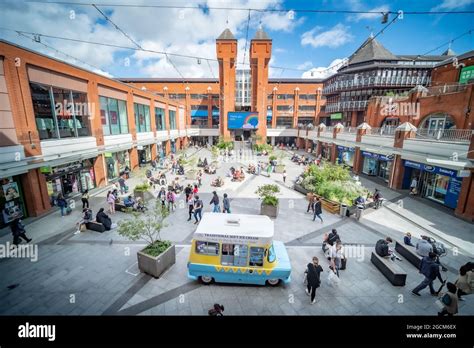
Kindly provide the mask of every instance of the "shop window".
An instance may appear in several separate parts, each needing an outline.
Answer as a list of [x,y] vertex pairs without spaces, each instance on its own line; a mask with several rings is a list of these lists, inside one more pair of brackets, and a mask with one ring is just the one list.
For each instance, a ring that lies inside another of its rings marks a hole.
[[87,94],[83,93],[72,91],[72,97],[74,108],[73,112],[75,121],[74,120],[76,130],[77,132],[77,136],[90,136],[89,119],[89,109],[87,101]]
[[165,110],[162,108],[155,107],[155,117],[156,127],[157,131],[161,130],[165,130]]
[[222,250],[221,263],[222,265],[246,267],[247,266],[248,250],[248,246],[239,244],[222,244]]
[[177,129],[176,126],[176,111],[172,110],[169,110],[169,118],[170,130],[174,130]]
[[57,122],[59,133],[59,138],[67,138],[76,136],[75,131],[73,113],[73,106],[70,94],[70,91],[58,88],[53,88],[53,97]]
[[122,100],[104,97],[99,97],[100,103],[100,109],[101,121],[104,135],[109,135],[128,134],[128,120],[126,102]]
[[151,130],[150,117],[150,112],[149,107],[150,106],[141,104],[135,103],[134,104],[134,111],[135,115],[136,131],[139,132],[150,132]]
[[262,247],[251,247],[250,250],[249,266],[254,267],[263,267],[264,253],[265,249]]
[[198,254],[214,256],[219,255],[219,243],[206,242],[200,241],[196,241],[195,248],[196,253]]
[[50,87],[45,86],[34,83],[30,84],[32,98],[33,108],[34,111],[37,129],[41,140],[46,139],[58,138],[58,134],[57,127],[50,96]]

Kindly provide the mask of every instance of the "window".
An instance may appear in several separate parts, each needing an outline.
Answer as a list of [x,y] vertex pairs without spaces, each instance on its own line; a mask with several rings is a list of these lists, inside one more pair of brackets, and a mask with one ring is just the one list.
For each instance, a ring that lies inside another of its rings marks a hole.
[[173,110],[169,110],[169,120],[170,130],[174,130],[177,129],[176,126],[176,111]]
[[277,94],[277,99],[287,100],[288,99],[294,99],[294,95],[292,94]]
[[165,110],[162,108],[155,107],[155,116],[156,130],[165,130]]
[[230,244],[222,244],[222,249],[221,264],[224,265],[235,266],[239,266],[243,267],[247,266],[248,249],[248,245]]
[[134,111],[135,115],[136,131],[139,132],[150,132],[151,130],[150,117],[150,112],[149,107],[150,106],[141,104],[135,103],[134,104]]
[[250,253],[249,266],[252,267],[263,267],[264,254],[265,250],[263,247],[251,247],[250,249]]
[[275,254],[273,243],[269,249],[268,255],[268,259],[267,259],[269,263],[273,263],[276,259],[276,252]]
[[53,139],[84,136],[90,136],[89,119],[89,109],[87,99],[87,95],[84,93],[34,83],[30,83],[33,107],[35,115],[36,123],[40,139]]
[[186,95],[184,94],[169,94],[169,98],[172,99],[185,99]]
[[208,106],[206,105],[191,105],[191,110],[206,110],[207,112]]
[[200,254],[214,256],[219,255],[219,243],[206,242],[200,241],[196,241],[195,247],[197,248],[195,250],[197,254]]
[[316,109],[317,108],[313,105],[299,105],[298,109],[301,111],[315,111]]
[[293,124],[293,118],[291,117],[277,117],[276,124],[277,127],[284,128],[291,128]]
[[277,110],[280,111],[290,111],[290,106],[288,105],[277,105]]
[[100,109],[101,121],[104,135],[109,135],[128,134],[128,119],[126,103],[125,101],[99,96],[100,105]]
[[191,99],[207,99],[207,94],[191,94]]

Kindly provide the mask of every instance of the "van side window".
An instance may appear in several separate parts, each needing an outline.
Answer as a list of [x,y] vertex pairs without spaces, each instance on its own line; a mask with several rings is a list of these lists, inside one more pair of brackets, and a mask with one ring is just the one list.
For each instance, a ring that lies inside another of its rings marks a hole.
[[219,243],[206,242],[200,241],[196,241],[196,253],[201,254],[214,256],[219,255]]
[[265,249],[262,247],[251,247],[250,250],[250,257],[249,266],[254,267],[261,267],[263,266],[264,254]]
[[221,265],[247,267],[248,250],[248,245],[230,244],[222,244],[222,250]]
[[272,244],[270,248],[269,247],[268,260],[269,263],[273,263],[276,259],[276,256],[273,244]]

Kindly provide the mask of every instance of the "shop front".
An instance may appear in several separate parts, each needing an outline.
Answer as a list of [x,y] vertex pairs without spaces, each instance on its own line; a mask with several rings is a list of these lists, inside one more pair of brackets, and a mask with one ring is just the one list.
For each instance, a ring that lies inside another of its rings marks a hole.
[[370,176],[376,176],[381,178],[388,183],[391,173],[393,156],[388,156],[380,154],[364,151],[362,151],[362,155],[364,159],[363,164],[362,172]]
[[338,152],[338,163],[341,164],[346,165],[352,168],[354,159],[355,148],[340,146],[338,144],[337,148]]
[[321,154],[322,158],[327,160],[330,161],[331,155],[331,150],[332,144],[325,143],[321,142]]
[[405,170],[402,188],[409,189],[414,178],[418,184],[417,191],[420,196],[444,205],[453,209],[456,208],[462,184],[462,178],[458,176],[458,171],[451,169],[433,166],[426,164],[405,160],[404,163]]
[[78,161],[55,167],[49,166],[40,167],[40,171],[45,175],[48,193],[52,203],[54,206],[54,201],[59,194],[62,194],[65,198],[94,188],[96,187],[95,180],[95,175],[93,163],[95,159],[88,159],[83,161]]
[[27,217],[27,213],[24,201],[24,197],[22,188],[20,178],[19,176],[0,178],[0,209],[1,213],[0,222],[0,228],[3,228],[16,219],[21,218]]
[[165,158],[166,154],[166,142],[158,142],[156,143],[157,149],[157,156],[156,160],[161,160]]
[[139,165],[142,166],[147,166],[145,165],[151,163],[152,157],[152,153],[151,146],[153,145],[138,145],[137,148],[138,155],[139,161]]
[[113,181],[119,178],[119,176],[124,175],[128,176],[130,172],[131,165],[130,164],[130,154],[128,149],[124,151],[114,152],[115,153],[109,152],[105,152],[104,155],[106,163],[107,173],[107,178],[109,181]]

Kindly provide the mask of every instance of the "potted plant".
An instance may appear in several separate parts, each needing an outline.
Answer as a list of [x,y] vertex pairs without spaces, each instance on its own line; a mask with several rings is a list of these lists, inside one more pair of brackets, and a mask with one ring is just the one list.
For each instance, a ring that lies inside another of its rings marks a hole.
[[133,211],[132,218],[119,222],[118,233],[122,236],[126,237],[132,241],[143,239],[149,244],[146,247],[137,253],[138,265],[140,271],[149,274],[157,279],[163,272],[174,264],[176,260],[175,246],[169,241],[162,241],[160,235],[161,229],[166,226],[164,220],[169,214],[168,210],[162,208],[161,203],[157,200],[153,209],[150,209],[141,214]]
[[280,192],[279,186],[272,184],[268,184],[259,187],[255,193],[262,199],[260,215],[264,215],[275,218],[277,217],[279,208],[279,200],[275,195]]
[[151,197],[152,197],[152,194],[149,192],[150,186],[148,182],[145,181],[141,184],[139,184],[135,186],[133,193],[136,198],[140,197],[144,203],[145,202]]

